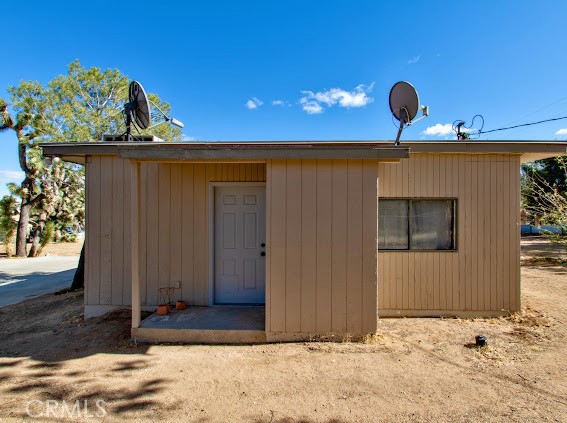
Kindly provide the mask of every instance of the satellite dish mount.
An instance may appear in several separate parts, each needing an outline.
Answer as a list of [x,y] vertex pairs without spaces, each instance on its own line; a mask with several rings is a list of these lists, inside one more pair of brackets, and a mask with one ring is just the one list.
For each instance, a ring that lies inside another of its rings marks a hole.
[[[417,92],[410,82],[400,81],[393,86],[390,92],[389,99],[390,109],[394,117],[400,122],[395,144],[395,145],[399,145],[402,132],[405,126],[409,126],[426,117],[429,113],[429,108],[426,106],[420,106]],[[417,114],[417,113],[420,108],[423,114],[420,118],[413,120]]]
[[[150,129],[165,122],[169,122],[174,125],[183,128],[184,124],[180,121],[169,116],[164,112],[154,103],[148,98],[144,89],[140,83],[136,81],[132,81],[129,86],[129,102],[124,105],[124,112],[126,116],[126,131],[123,135],[126,141],[133,141],[138,139],[131,134],[131,129],[133,123],[140,129],[143,130]],[[154,114],[165,120],[152,125],[152,105],[155,110]]]

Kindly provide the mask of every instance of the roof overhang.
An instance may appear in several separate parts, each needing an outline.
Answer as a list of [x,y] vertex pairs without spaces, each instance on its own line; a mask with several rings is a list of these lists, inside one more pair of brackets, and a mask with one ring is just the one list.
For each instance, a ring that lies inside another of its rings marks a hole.
[[387,161],[398,161],[416,153],[459,154],[520,154],[522,163],[567,154],[567,142],[523,141],[404,141],[397,147],[390,141],[263,141],[259,142],[90,142],[46,143],[40,144],[46,156],[56,156],[70,162],[84,164],[87,155],[112,155],[127,159],[145,161],[259,161],[271,159],[375,159]]
[[411,147],[411,153],[434,153],[457,154],[516,154],[521,155],[521,162],[523,163],[562,155],[567,153],[567,142],[526,141],[470,141],[466,142],[458,141],[442,141],[438,142],[426,141],[408,141],[401,144]]
[[410,146],[396,146],[391,142],[239,142],[209,142],[189,143],[167,142],[88,142],[84,143],[41,143],[45,156],[56,156],[70,162],[85,164],[85,157],[91,155],[112,155],[127,159],[145,161],[258,161],[272,159],[373,159],[395,161],[409,157]]

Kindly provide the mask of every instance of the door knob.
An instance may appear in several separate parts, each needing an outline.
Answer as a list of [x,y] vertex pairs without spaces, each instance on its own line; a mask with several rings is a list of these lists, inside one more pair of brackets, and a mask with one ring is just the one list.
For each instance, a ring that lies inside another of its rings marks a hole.
[[265,243],[261,243],[261,247],[265,247],[266,244]]
[[266,254],[263,250],[261,253],[261,256],[265,256]]

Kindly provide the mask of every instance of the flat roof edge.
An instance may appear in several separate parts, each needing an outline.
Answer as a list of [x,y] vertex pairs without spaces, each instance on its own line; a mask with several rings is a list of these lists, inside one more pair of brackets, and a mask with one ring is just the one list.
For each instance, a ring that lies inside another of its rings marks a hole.
[[44,150],[45,155],[54,156],[118,155],[123,158],[139,160],[179,160],[250,159],[318,158],[343,159],[351,158],[362,159],[399,159],[409,157],[410,146],[395,146],[391,143],[386,144],[368,143],[269,143],[171,143],[158,142],[130,143],[96,143],[45,143],[40,145]]
[[527,153],[548,153],[563,154],[567,153],[567,142],[493,142],[484,142],[472,141],[468,142],[454,141],[452,142],[402,142],[402,145],[410,146],[412,153],[511,153],[516,153],[520,154]]
[[400,146],[396,146],[390,141],[295,141],[293,142],[202,142],[192,143],[170,142],[118,142],[42,143],[40,145],[48,156],[72,157],[71,161],[81,162],[80,158],[89,155],[117,155],[124,158],[140,160],[164,159],[172,160],[257,159],[310,158],[337,158],[400,159],[416,153],[479,154],[521,154],[523,162],[530,158],[540,158],[551,157],[567,153],[567,142],[521,141],[434,141],[402,141]]

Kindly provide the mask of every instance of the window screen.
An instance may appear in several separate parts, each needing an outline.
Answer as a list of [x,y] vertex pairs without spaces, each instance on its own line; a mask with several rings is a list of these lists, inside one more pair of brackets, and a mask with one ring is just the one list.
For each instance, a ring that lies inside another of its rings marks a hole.
[[379,203],[378,218],[379,222],[378,229],[378,249],[383,250],[455,250],[455,243],[454,225],[455,217],[455,200],[435,199],[418,199],[414,200],[404,199],[380,199]]
[[378,213],[379,225],[378,232],[380,249],[408,249],[409,245],[408,232],[409,225],[408,214],[408,200],[380,200]]
[[411,204],[411,249],[438,250],[449,250],[453,249],[453,201],[449,200],[413,200]]

